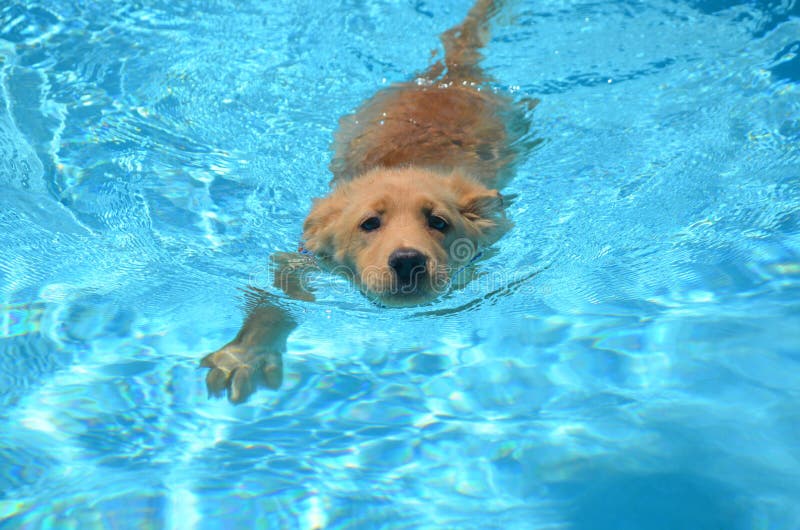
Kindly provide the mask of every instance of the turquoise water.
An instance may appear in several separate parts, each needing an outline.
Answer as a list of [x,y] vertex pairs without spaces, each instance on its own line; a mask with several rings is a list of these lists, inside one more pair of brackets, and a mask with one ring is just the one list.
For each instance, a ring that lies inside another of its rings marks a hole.
[[329,143],[338,119],[379,89],[425,68],[441,32],[461,20],[468,2],[356,1],[308,2],[5,0],[0,4],[0,515],[1,528],[206,528],[799,529],[800,515],[800,8],[796,1],[510,2],[496,18],[485,64],[498,90],[542,100],[532,116],[540,145],[526,157],[505,194],[516,196],[507,212],[516,226],[478,266],[475,281],[421,310],[378,309],[343,285],[322,279],[319,302],[299,306],[305,318],[290,339],[282,390],[260,392],[242,407],[208,399],[198,360],[232,338],[242,320],[241,286],[267,284],[269,253],[295,249],[311,199],[327,191]]

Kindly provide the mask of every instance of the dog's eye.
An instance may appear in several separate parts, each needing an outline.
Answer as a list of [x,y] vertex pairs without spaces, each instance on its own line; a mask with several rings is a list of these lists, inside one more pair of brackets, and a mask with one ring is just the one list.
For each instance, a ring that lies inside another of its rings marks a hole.
[[434,215],[429,217],[428,221],[429,227],[439,231],[445,231],[449,225],[447,221],[441,217]]
[[366,219],[360,224],[360,228],[364,231],[369,232],[378,229],[381,225],[380,217],[374,216]]

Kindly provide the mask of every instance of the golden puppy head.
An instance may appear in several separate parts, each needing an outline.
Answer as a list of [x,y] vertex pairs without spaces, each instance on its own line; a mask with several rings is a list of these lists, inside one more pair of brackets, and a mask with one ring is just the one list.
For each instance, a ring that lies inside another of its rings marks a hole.
[[508,226],[503,214],[502,199],[496,190],[489,189],[474,179],[457,174],[443,174],[415,168],[393,169],[378,168],[350,181],[341,183],[328,197],[317,199],[304,224],[305,247],[352,279],[367,296],[386,305],[398,306],[419,304],[433,299],[446,288],[451,274],[472,260],[480,247],[492,243]]

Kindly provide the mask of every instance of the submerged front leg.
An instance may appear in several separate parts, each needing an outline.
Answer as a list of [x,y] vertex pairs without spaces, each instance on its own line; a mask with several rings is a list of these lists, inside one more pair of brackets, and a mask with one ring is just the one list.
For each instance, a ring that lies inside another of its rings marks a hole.
[[297,324],[289,312],[275,303],[266,292],[253,289],[248,292],[248,314],[242,327],[234,339],[218,350],[204,357],[201,362],[201,366],[210,368],[206,380],[209,395],[221,397],[225,392],[232,403],[243,403],[260,387],[276,389],[281,386],[283,375],[282,355],[285,351],[287,338]]
[[[250,286],[245,292],[248,312],[246,319],[236,337],[220,349],[204,357],[200,365],[210,369],[206,377],[208,395],[221,396],[226,393],[232,403],[241,403],[261,387],[276,389],[281,386],[283,375],[282,355],[285,351],[287,338],[297,324],[288,311],[279,304],[278,298],[263,290]],[[314,301],[314,296],[307,284],[311,274],[320,270],[316,260],[308,254],[280,252],[271,257],[272,284],[295,300]]]
[[281,290],[293,299],[307,301],[314,301],[314,296],[309,284],[311,275],[321,271],[319,264],[311,255],[298,252],[279,252],[271,256],[271,270],[273,277],[273,286]]

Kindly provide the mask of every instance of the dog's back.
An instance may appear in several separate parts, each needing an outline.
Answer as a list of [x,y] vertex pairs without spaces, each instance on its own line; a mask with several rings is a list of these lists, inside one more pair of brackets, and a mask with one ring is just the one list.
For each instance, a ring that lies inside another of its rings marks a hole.
[[493,0],[479,0],[462,23],[441,35],[445,50],[444,64],[436,63],[415,81],[394,85],[378,93],[362,105],[354,114],[343,117],[333,143],[334,155],[331,165],[333,176],[332,185],[357,177],[377,167],[392,168],[412,165],[445,171],[460,170],[495,188],[502,186],[514,160],[518,142],[527,131],[528,124],[522,110],[507,97],[496,93],[484,86],[487,79],[479,64],[481,58],[480,49],[485,43],[487,33],[486,26],[495,9]]

